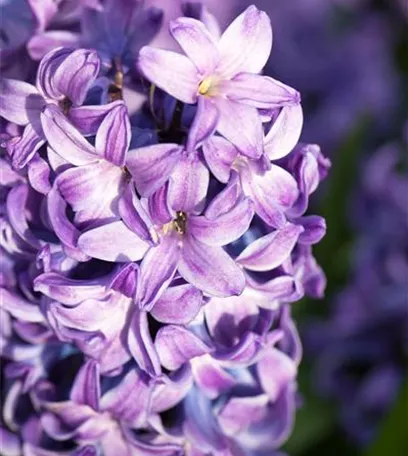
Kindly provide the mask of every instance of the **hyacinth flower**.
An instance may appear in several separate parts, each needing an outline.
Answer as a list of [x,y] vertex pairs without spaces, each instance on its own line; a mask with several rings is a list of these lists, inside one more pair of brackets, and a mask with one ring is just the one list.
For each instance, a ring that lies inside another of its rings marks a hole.
[[[57,122],[61,120],[64,127],[69,128],[69,122],[62,118],[69,113],[72,120],[77,113],[80,118],[84,115],[84,109],[88,115],[91,108],[80,109],[85,100],[88,90],[98,76],[100,63],[98,56],[95,52],[86,50],[71,51],[70,49],[58,48],[47,55],[41,62],[38,72],[36,86],[17,80],[4,79],[0,80],[1,88],[1,109],[0,114],[9,121],[25,127],[21,137],[12,139],[7,145],[9,153],[13,158],[13,165],[18,168],[24,167],[33,157],[38,150],[46,141],[45,135],[51,118]],[[96,107],[95,114],[100,116],[106,113],[105,108]],[[47,115],[50,109],[53,115]],[[91,129],[88,134],[92,133]]]
[[[313,257],[312,247],[326,232],[323,218],[307,215],[309,199],[331,166],[315,145],[298,144],[304,118],[297,91],[259,74],[270,52],[271,28],[267,15],[251,6],[221,35],[215,18],[198,5],[185,5],[186,17],[173,22],[170,29],[187,55],[167,53],[195,71],[188,101],[144,73],[160,90],[151,89],[150,110],[148,102],[129,119],[126,70],[137,68],[149,49],[138,54],[139,40],[134,25],[146,15],[139,2],[123,2],[121,11],[110,2],[81,2],[94,11],[73,8],[72,13],[97,24],[89,38],[95,40],[112,23],[117,24],[93,44],[97,51],[57,48],[44,57],[40,64],[33,112],[27,112],[27,98],[17,85],[26,83],[6,80],[1,83],[20,95],[14,100],[6,90],[1,129],[2,159],[1,238],[4,251],[1,310],[5,323],[0,327],[3,353],[7,360],[7,404],[17,404],[16,420],[2,420],[4,434],[15,447],[41,456],[53,454],[138,454],[236,456],[262,454],[276,455],[291,431],[298,402],[296,378],[302,350],[289,307],[305,295],[322,296],[326,279]],[[21,130],[38,126],[38,137],[47,145],[16,160]],[[159,71],[186,95],[185,78],[174,79],[175,67],[164,63]],[[230,136],[237,128],[236,117],[225,115],[232,106],[242,113],[239,138]],[[227,46],[235,39],[247,46],[242,56]],[[104,89],[111,84],[119,91],[110,93],[110,99],[124,98],[105,105]],[[33,335],[22,348],[19,329]],[[99,78],[99,60],[107,64],[108,73]],[[157,24],[149,24],[152,37]]]
[[[201,106],[197,113],[200,117],[197,122],[201,124],[203,117],[215,120],[217,131],[238,147],[243,154],[251,158],[259,158],[263,151],[263,137],[261,119],[257,109],[271,109],[300,103],[300,96],[296,91],[273,79],[259,75],[269,56],[272,44],[272,31],[269,17],[252,5],[232,23],[219,39],[211,35],[202,22],[189,18],[181,18],[170,23],[170,31],[186,54],[185,56],[169,51],[160,50],[149,47],[142,48],[139,55],[138,67],[147,79],[174,97],[185,103],[197,103]],[[162,72],[163,66],[167,67],[170,71]]]

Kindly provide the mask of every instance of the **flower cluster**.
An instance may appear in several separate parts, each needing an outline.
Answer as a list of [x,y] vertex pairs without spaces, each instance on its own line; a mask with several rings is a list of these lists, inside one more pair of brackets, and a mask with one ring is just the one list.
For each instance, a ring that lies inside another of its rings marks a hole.
[[407,310],[408,302],[408,260],[407,253],[408,207],[402,195],[408,195],[408,180],[406,156],[407,135],[405,145],[391,144],[381,147],[365,164],[362,185],[355,197],[353,219],[360,234],[356,242],[350,284],[337,296],[330,320],[323,322],[316,322],[307,329],[309,335],[306,339],[311,354],[317,357],[316,375],[320,393],[336,399],[339,403],[342,423],[348,434],[360,444],[367,444],[375,437],[378,426],[393,404],[404,379],[408,357],[408,340],[407,336],[408,318]]
[[[216,19],[200,5],[185,5],[186,15],[170,22],[170,32],[184,53],[171,52],[141,45],[143,40],[149,41],[159,29],[162,14],[129,0],[98,2],[74,2],[83,25],[81,36],[91,48],[58,47],[47,52],[39,64],[35,84],[17,79],[0,80],[1,146],[1,316],[0,337],[3,366],[2,454],[9,455],[192,455],[273,455],[290,434],[297,405],[296,376],[302,350],[289,305],[306,295],[321,297],[326,281],[312,254],[312,246],[325,235],[325,219],[306,213],[310,197],[331,167],[316,145],[298,143],[303,119],[298,91],[261,73],[271,51],[272,33],[269,17],[252,5],[235,19],[221,35]],[[130,118],[124,89],[138,76],[140,88],[149,87],[145,104]],[[40,31],[29,42],[46,43],[54,32]],[[48,2],[43,2],[42,15],[48,13]],[[145,26],[142,41],[136,31]]]

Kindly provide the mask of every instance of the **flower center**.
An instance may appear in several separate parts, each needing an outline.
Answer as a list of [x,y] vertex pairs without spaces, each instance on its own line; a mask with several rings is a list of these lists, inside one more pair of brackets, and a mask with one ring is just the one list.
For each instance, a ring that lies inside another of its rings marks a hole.
[[184,212],[180,211],[179,210],[176,214],[176,219],[173,220],[172,223],[173,228],[176,232],[180,234],[184,234],[186,231],[187,220],[187,216]]
[[214,84],[213,85],[214,82],[212,77],[208,77],[201,81],[201,82],[199,85],[198,91],[200,95],[209,95],[209,93]]

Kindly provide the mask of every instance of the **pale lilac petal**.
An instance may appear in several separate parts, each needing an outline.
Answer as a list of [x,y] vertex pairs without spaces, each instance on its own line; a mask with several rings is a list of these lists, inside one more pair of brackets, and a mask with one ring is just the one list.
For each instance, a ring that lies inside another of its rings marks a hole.
[[34,86],[25,82],[11,79],[1,78],[0,81],[0,116],[18,125],[25,125],[38,119],[41,111],[45,104],[45,101]]
[[240,201],[245,198],[242,192],[240,184],[237,178],[236,174],[234,174],[226,187],[220,192],[215,196],[208,206],[206,210],[204,215],[209,219],[214,220],[221,216],[225,215],[235,207],[238,203]]
[[101,161],[87,165],[69,169],[60,174],[56,180],[56,184],[62,196],[72,207],[75,212],[81,211],[84,213],[81,218],[95,219],[101,217],[108,217],[113,215],[113,205],[119,194],[124,182],[125,176],[122,170],[106,161]]
[[12,159],[13,166],[16,168],[23,168],[33,158],[36,153],[45,142],[45,139],[41,131],[29,124],[24,129],[22,137],[14,137],[7,142],[7,150]]
[[140,368],[153,377],[161,375],[161,367],[159,358],[149,332],[147,313],[136,309],[133,315],[128,335],[128,342],[129,350]]
[[214,247],[203,244],[187,236],[183,242],[182,256],[179,263],[178,270],[179,274],[188,282],[209,295],[222,297],[234,295],[239,295],[243,290],[245,286],[245,277],[241,269],[221,247]]
[[51,170],[46,160],[37,155],[28,163],[28,178],[31,185],[36,191],[44,195],[45,195],[51,190],[51,186],[50,179]]
[[242,153],[250,158],[259,158],[263,152],[263,129],[260,115],[256,108],[223,98],[217,97],[215,101],[220,114],[217,130],[227,139],[233,143]]
[[206,198],[209,182],[209,171],[196,153],[187,155],[185,154],[180,157],[172,172],[169,185],[169,205],[175,211],[193,212],[195,210],[199,210]]
[[27,322],[39,323],[43,323],[45,319],[41,311],[39,306],[37,304],[33,304],[17,296],[4,288],[0,288],[0,303],[2,308],[11,314],[15,318]]
[[44,30],[49,24],[58,11],[58,5],[52,0],[42,0],[41,2],[34,0],[28,0],[27,4],[28,3],[36,20],[38,29],[40,31]]
[[200,81],[200,77],[194,64],[185,56],[174,52],[156,49],[146,46],[140,50],[138,62],[138,67],[145,77],[153,84],[157,86],[175,98],[187,103],[193,103],[197,102],[198,88]]
[[82,49],[78,49],[66,57],[56,70],[53,76],[53,84],[55,88],[72,102],[74,106],[78,106],[82,105],[86,97],[88,91],[94,81],[98,75],[100,66],[100,60],[96,51]]
[[105,158],[108,161],[118,166],[122,166],[125,164],[126,154],[130,145],[131,135],[131,128],[128,114],[126,106],[124,104],[120,104],[112,109],[105,117],[98,130],[95,141],[95,148],[99,154]]
[[169,28],[171,33],[186,54],[189,59],[193,62],[200,74],[204,76],[213,73],[219,60],[219,54],[216,42],[203,23],[199,20],[187,17],[181,17],[170,22]]
[[304,231],[299,237],[299,243],[305,244],[309,245],[318,243],[325,236],[327,227],[326,226],[326,222],[324,218],[319,216],[311,215],[298,218],[296,222],[303,226]]
[[157,321],[168,324],[186,324],[195,318],[203,304],[203,300],[202,293],[192,285],[184,284],[185,285],[174,286],[166,289],[161,296],[156,302],[150,312],[150,313]]
[[41,114],[41,122],[45,136],[49,144],[55,152],[72,164],[78,166],[95,162],[98,158],[93,147],[75,128],[67,119],[63,114],[60,109],[55,106],[48,105]]
[[257,370],[262,387],[272,402],[275,402],[288,383],[292,381],[296,378],[297,370],[295,363],[286,355],[280,351],[274,348],[270,348],[262,357],[257,364]]
[[124,103],[121,101],[117,101],[105,105],[89,106],[71,107],[67,116],[71,122],[78,131],[85,136],[96,135],[98,129],[106,115],[118,106],[120,106]]
[[86,232],[79,237],[78,242],[78,247],[85,253],[92,257],[107,261],[120,262],[137,261],[141,259],[149,248],[149,244],[144,241],[126,227],[124,223],[120,221],[111,223],[98,227]]
[[144,257],[140,269],[140,282],[138,294],[139,306],[142,308],[151,308],[167,287],[173,278],[177,269],[180,256],[180,250],[179,239],[176,233],[168,233],[157,246],[151,247]]
[[99,372],[99,364],[93,360],[89,360],[81,367],[75,378],[70,394],[70,400],[76,403],[89,406],[95,410],[99,410],[100,387]]
[[219,42],[220,62],[216,72],[226,78],[231,77],[241,72],[259,73],[265,65],[270,55],[272,44],[272,29],[270,19],[266,13],[257,9],[253,4],[234,20],[223,34]]
[[222,183],[226,183],[230,180],[231,168],[233,163],[238,154],[238,150],[231,142],[220,136],[213,136],[207,139],[203,144],[203,152],[207,165],[216,178]]
[[248,199],[243,199],[234,206],[229,212],[225,213],[214,219],[210,219],[205,216],[190,216],[188,223],[188,232],[199,241],[208,245],[219,246],[225,245],[234,241],[244,234],[248,229],[252,220],[254,213],[252,202]]
[[158,226],[162,226],[168,223],[173,219],[173,215],[168,203],[168,184],[166,184],[161,187],[148,198],[148,210],[153,222]]
[[161,187],[168,179],[173,169],[179,160],[183,151],[182,147],[176,144],[159,144],[157,145],[149,146],[129,151],[126,162],[126,166],[135,181],[136,187],[139,193],[143,196],[149,196]]
[[284,211],[290,208],[296,201],[298,197],[298,187],[296,181],[289,172],[276,165],[271,164],[270,169],[263,173],[258,173],[255,169],[248,166],[243,166],[240,171],[243,192],[253,201],[256,213],[268,224],[274,227],[281,228],[285,222],[285,218]]
[[161,328],[157,334],[155,340],[155,346],[162,366],[170,370],[175,370],[193,358],[210,352],[211,348],[189,330],[181,326],[172,325],[168,325]]
[[300,94],[290,87],[285,85],[278,81],[268,77],[247,73],[240,73],[231,80],[224,82],[220,85],[220,91],[230,99],[240,103],[244,103],[259,109],[273,109],[287,105],[291,106],[300,104]]
[[142,239],[146,241],[152,241],[151,229],[153,229],[151,221],[143,206],[137,196],[133,185],[131,184],[126,186],[121,198],[120,198],[118,207],[120,216],[128,228],[136,234]]
[[288,275],[283,275],[272,279],[264,283],[259,283],[249,278],[247,278],[248,283],[254,296],[253,297],[256,301],[257,306],[271,310],[275,310],[279,304],[279,302],[290,302],[299,300],[303,296],[303,292],[301,288],[301,285],[295,277]]
[[186,150],[190,152],[196,150],[198,146],[200,146],[202,142],[211,137],[215,131],[217,127],[219,116],[218,110],[214,102],[209,97],[201,96],[198,99],[197,111],[195,115],[194,120],[189,131]]
[[283,263],[290,255],[300,235],[303,231],[303,227],[289,223],[285,227],[279,230],[276,230],[271,233],[264,236],[251,243],[239,256],[236,261],[242,266],[253,271],[267,271],[275,268]]
[[104,297],[106,295],[106,291],[105,287],[96,282],[71,279],[54,272],[49,272],[47,273],[43,273],[34,280],[34,290],[43,294],[54,300],[66,305],[74,305],[78,304],[84,300],[92,298],[96,299]]
[[286,156],[294,149],[299,140],[303,125],[303,112],[302,107],[299,103],[293,106],[284,106],[281,110],[278,116],[265,138],[264,145],[265,154],[272,160],[276,160]]
[[221,409],[217,415],[218,421],[225,434],[231,436],[238,436],[240,433],[245,431],[248,427],[264,418],[267,412],[267,405],[269,401],[269,397],[265,394],[251,397],[231,397]]
[[215,399],[221,394],[231,389],[237,382],[231,374],[221,368],[220,364],[213,359],[210,355],[203,355],[192,360],[191,363],[194,380],[204,394],[211,399]]
[[79,43],[79,35],[70,31],[60,30],[52,30],[34,35],[28,42],[26,47],[31,59],[39,61],[51,50],[61,46],[71,48],[78,47]]

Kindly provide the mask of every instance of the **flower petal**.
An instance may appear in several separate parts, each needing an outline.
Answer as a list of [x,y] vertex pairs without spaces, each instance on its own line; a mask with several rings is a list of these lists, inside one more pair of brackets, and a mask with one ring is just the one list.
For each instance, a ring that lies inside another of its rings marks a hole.
[[231,142],[245,155],[252,159],[259,158],[263,152],[263,130],[260,116],[256,108],[219,97],[214,100],[220,113],[220,117],[217,127],[218,132]]
[[220,136],[213,136],[207,139],[203,144],[203,152],[207,165],[216,178],[223,183],[227,183],[230,177],[232,165],[238,153],[238,149],[230,142]]
[[239,202],[228,212],[214,219],[210,219],[204,216],[189,216],[188,227],[189,233],[199,241],[209,245],[215,245],[222,246],[234,241],[244,234],[248,230],[254,214],[252,203],[249,199],[244,199]]
[[19,169],[24,167],[31,161],[35,154],[45,142],[45,138],[44,138],[41,130],[39,131],[30,124],[28,124],[24,129],[22,137],[14,137],[7,142],[7,149],[8,153],[12,158],[12,162],[14,167]]
[[42,313],[39,306],[23,299],[12,293],[4,288],[0,288],[0,300],[1,308],[5,310],[11,314],[15,318],[27,322],[39,323],[43,323],[45,318]]
[[72,107],[71,107],[67,116],[76,129],[83,135],[88,136],[96,135],[97,131],[106,115],[118,106],[120,106],[124,103],[121,101],[117,101],[104,105]]
[[187,17],[181,17],[170,22],[169,28],[171,33],[188,57],[194,64],[199,72],[203,75],[211,74],[214,70],[219,60],[219,55],[216,42],[203,23],[199,20]]
[[186,150],[191,152],[197,149],[201,144],[204,141],[213,135],[217,127],[219,117],[219,113],[217,107],[209,97],[200,96],[198,99],[198,105],[194,120],[189,131],[189,132]]
[[232,77],[240,72],[244,72],[259,73],[265,65],[270,55],[272,44],[272,29],[270,19],[266,13],[257,9],[254,5],[251,5],[231,23],[222,36],[219,43],[220,61],[216,72],[226,78]]
[[285,227],[279,230],[276,230],[271,233],[264,236],[251,243],[239,256],[236,260],[240,265],[250,270],[257,271],[266,271],[271,270],[282,264],[290,255],[300,235],[303,231],[303,227],[289,223]]
[[242,271],[226,252],[222,248],[218,247],[208,246],[197,241],[186,235],[183,241],[182,255],[179,263],[178,270],[179,274],[188,282],[209,295],[223,297],[234,295],[239,295],[243,290],[245,286],[245,277]]
[[53,84],[55,88],[72,102],[74,106],[78,106],[82,105],[90,87],[98,75],[100,67],[100,60],[96,51],[84,49],[78,49],[67,56],[56,70],[53,76]]
[[116,221],[93,229],[82,234],[78,240],[78,245],[81,250],[92,257],[107,261],[119,262],[138,261],[144,256],[149,247],[149,245],[126,227],[124,223],[120,221]]
[[168,179],[173,169],[180,158],[183,150],[178,144],[158,144],[129,151],[126,162],[126,166],[134,179],[138,192],[143,196],[150,196],[164,184]]
[[240,103],[244,103],[259,109],[272,109],[289,105],[289,106],[298,105],[300,102],[300,95],[297,91],[282,83],[269,77],[261,76],[256,74],[244,73],[240,73],[231,80],[222,84],[220,90],[230,99]]
[[196,317],[203,303],[202,293],[198,289],[193,286],[188,284],[174,286],[166,289],[161,296],[156,302],[150,312],[150,313],[157,321],[168,324],[187,324]]
[[209,172],[207,168],[201,161],[196,153],[187,155],[185,154],[180,157],[172,172],[169,185],[169,205],[175,211],[193,212],[195,210],[199,210],[206,198],[209,182]]
[[45,101],[34,86],[25,82],[11,79],[1,78],[0,81],[0,116],[18,125],[26,125],[38,119],[41,111],[45,104]]
[[278,116],[265,138],[264,145],[265,154],[266,153],[270,160],[276,160],[284,157],[290,153],[294,148],[299,140],[303,125],[303,112],[302,107],[299,103],[293,106],[284,106],[281,110]]
[[32,59],[38,61],[40,60],[51,50],[61,46],[70,48],[79,47],[80,38],[79,34],[64,30],[49,30],[35,35],[27,42],[27,51]]
[[160,361],[163,367],[170,370],[175,370],[193,358],[210,352],[211,348],[189,330],[180,326],[172,325],[167,325],[160,329],[156,336],[155,345]]
[[146,46],[140,50],[138,62],[138,67],[145,77],[153,84],[157,86],[175,98],[187,103],[195,103],[197,100],[198,88],[200,81],[200,77],[194,64],[186,57],[180,54],[174,52],[157,49]]
[[298,218],[296,222],[304,227],[304,231],[299,237],[299,243],[305,244],[309,245],[318,243],[325,236],[326,232],[326,222],[324,218],[319,216],[311,215]]
[[78,404],[87,405],[96,411],[99,411],[100,388],[99,371],[98,363],[93,360],[88,360],[80,369],[77,374],[70,393],[70,400]]
[[167,287],[173,278],[176,271],[180,256],[180,252],[179,239],[176,233],[170,233],[163,237],[159,245],[150,248],[144,257],[140,267],[140,282],[138,295],[138,299],[140,308],[151,308]]
[[48,105],[41,114],[41,122],[46,139],[53,150],[63,158],[74,165],[78,166],[94,162],[98,159],[94,149],[66,118],[57,106]]
[[105,158],[108,161],[118,166],[122,166],[125,164],[126,154],[130,145],[131,135],[131,128],[128,113],[125,104],[121,104],[116,106],[106,115],[101,124],[96,135],[95,144],[95,148],[99,154]]

